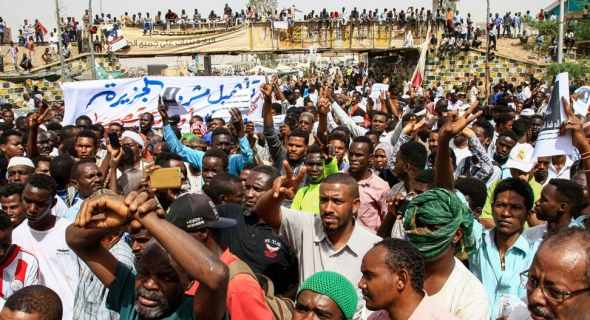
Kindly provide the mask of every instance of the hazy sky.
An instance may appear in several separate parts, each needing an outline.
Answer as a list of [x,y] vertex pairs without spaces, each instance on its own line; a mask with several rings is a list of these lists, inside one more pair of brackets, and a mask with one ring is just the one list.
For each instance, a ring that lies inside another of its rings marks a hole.
[[[149,12],[152,17],[159,11],[165,12],[170,8],[180,16],[182,9],[186,9],[190,16],[196,7],[202,13],[207,13],[213,10],[220,14],[226,1],[234,11],[246,8],[247,0],[207,1],[181,0],[162,1],[148,0],[92,0],[93,13],[99,13],[102,1],[102,12],[111,13],[113,17],[120,17],[126,10],[131,14],[141,12]],[[0,15],[13,30],[13,40],[16,40],[16,34],[19,26],[25,18],[32,22],[36,19],[40,20],[49,31],[56,26],[55,12],[56,8],[54,0],[0,0],[2,8]],[[357,1],[351,0],[325,1],[320,5],[318,1],[306,0],[292,1],[279,0],[278,9],[291,6],[294,2],[300,10],[306,14],[313,10],[319,12],[325,7],[321,5],[331,4],[326,10],[331,11],[339,11],[344,6],[350,11],[355,6],[359,9],[373,10],[377,8],[381,11],[385,8],[397,8],[397,10],[406,9],[409,4],[419,8],[424,6],[427,10],[432,7],[432,0],[425,0],[403,1],[398,0],[390,1],[371,0]],[[528,10],[535,13],[551,4],[555,0],[491,0],[491,11],[503,14],[507,11],[516,12],[520,11],[524,13]],[[464,17],[469,11],[476,22],[485,21],[486,5],[486,0],[463,0],[458,3],[458,8]],[[61,16],[72,16],[81,21],[84,10],[88,8],[88,1],[82,0],[61,0]],[[297,17],[302,17],[302,13],[297,13]]]

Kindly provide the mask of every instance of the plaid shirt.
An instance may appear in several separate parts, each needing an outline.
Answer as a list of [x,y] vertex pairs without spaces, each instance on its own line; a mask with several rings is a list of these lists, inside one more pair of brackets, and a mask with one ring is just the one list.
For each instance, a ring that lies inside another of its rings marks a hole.
[[[119,314],[113,311],[107,309],[105,305],[108,294],[108,290],[98,278],[97,278],[86,264],[82,264],[78,288],[75,295],[74,308],[74,315],[73,319],[82,320],[119,320]],[[121,239],[109,250],[115,257],[118,261],[127,265],[135,271],[138,263],[131,249],[127,243]],[[134,294],[133,292],[128,294]]]

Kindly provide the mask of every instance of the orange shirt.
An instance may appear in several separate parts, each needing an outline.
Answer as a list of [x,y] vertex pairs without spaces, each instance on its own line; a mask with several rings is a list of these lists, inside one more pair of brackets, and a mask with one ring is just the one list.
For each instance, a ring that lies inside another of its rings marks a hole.
[[454,17],[454,15],[452,11],[448,11],[446,15],[446,21],[452,21]]
[[[266,304],[264,294],[260,285],[253,277],[247,274],[238,274],[229,281],[226,303],[227,309],[232,320],[250,320],[254,319],[261,320],[273,320],[273,313]],[[239,258],[231,253],[228,247],[224,246],[219,246],[225,251],[219,259],[228,266]],[[193,297],[200,283],[195,281],[194,285],[189,290],[184,293]]]

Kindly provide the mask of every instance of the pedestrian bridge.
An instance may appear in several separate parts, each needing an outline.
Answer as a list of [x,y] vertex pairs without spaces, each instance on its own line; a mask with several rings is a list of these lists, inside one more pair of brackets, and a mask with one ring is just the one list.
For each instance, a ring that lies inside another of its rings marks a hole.
[[[231,54],[254,53],[296,53],[309,52],[312,45],[320,52],[362,52],[377,51],[403,47],[405,38],[410,31],[388,24],[379,25],[379,22],[340,25],[337,21],[324,22],[320,25],[318,21],[296,21],[291,28],[286,22],[282,24],[269,22],[247,23],[229,28],[217,28],[201,30],[192,30],[191,25],[185,31],[178,25],[173,25],[168,30],[163,26],[158,26],[150,33],[144,34],[142,27],[123,27],[122,31],[128,46],[116,52],[117,56],[126,57],[149,56],[170,56],[200,54]],[[426,30],[414,30],[413,35],[415,44],[422,42],[426,36]]]

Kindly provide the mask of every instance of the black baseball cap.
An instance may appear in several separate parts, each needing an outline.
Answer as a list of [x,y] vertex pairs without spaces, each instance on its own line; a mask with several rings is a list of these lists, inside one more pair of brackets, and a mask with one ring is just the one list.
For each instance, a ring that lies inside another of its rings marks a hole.
[[208,196],[201,194],[185,194],[176,199],[170,206],[169,212],[166,216],[166,220],[188,233],[196,231],[205,228],[217,228],[221,229],[234,227],[238,222],[233,219],[219,217],[215,205]]

